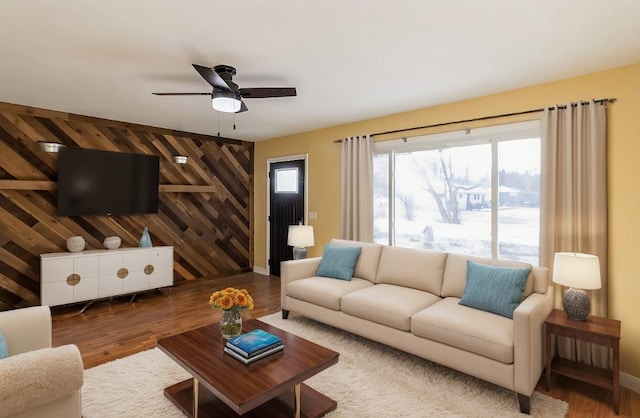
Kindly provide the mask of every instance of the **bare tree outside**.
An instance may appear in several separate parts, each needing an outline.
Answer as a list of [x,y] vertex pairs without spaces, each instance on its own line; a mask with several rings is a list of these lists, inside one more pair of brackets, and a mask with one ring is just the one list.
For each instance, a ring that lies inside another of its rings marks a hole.
[[416,166],[423,184],[422,188],[430,194],[437,206],[442,222],[453,224],[461,224],[459,192],[477,188],[486,178],[473,184],[469,177],[469,167],[464,160],[459,160],[454,164],[450,149],[439,149],[439,150],[420,153],[413,153]]
[[412,194],[396,193],[396,199],[399,200],[403,204],[405,217],[409,221],[415,221],[414,211],[415,213],[415,202]]

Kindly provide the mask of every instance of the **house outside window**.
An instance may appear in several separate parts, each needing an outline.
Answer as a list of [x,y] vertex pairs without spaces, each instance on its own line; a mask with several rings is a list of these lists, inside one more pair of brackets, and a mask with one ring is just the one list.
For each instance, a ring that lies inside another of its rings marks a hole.
[[540,121],[524,122],[406,139],[376,142],[374,161],[374,242],[404,247],[428,249],[527,262],[537,265],[539,256],[540,209]]

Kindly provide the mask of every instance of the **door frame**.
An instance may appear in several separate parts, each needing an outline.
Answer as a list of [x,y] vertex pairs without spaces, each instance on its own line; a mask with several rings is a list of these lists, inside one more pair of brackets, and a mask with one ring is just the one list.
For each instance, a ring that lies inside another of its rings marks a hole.
[[269,263],[270,255],[270,223],[271,207],[270,203],[271,187],[271,183],[269,175],[272,164],[290,161],[303,160],[305,169],[304,178],[304,224],[308,224],[308,153],[303,154],[298,154],[294,155],[270,158],[267,159],[266,174],[266,215],[265,219],[266,225],[266,243],[265,247],[266,251],[265,257],[266,265],[266,275],[270,274],[271,267]]

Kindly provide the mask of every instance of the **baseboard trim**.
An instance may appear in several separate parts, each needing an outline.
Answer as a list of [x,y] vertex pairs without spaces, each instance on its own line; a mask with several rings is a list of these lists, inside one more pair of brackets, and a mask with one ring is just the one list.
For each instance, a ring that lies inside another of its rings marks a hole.
[[267,269],[262,267],[254,266],[253,271],[255,273],[267,276],[270,274],[267,271]]
[[620,376],[620,385],[625,387],[637,393],[640,393],[640,378],[637,377],[629,374],[623,373],[621,371]]

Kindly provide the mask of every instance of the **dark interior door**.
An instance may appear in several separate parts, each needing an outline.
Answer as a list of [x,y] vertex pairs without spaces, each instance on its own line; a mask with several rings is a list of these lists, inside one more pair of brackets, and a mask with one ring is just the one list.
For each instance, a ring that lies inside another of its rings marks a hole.
[[304,203],[305,160],[293,160],[295,161],[280,162],[271,164],[269,173],[270,183],[270,214],[269,218],[270,238],[270,250],[269,259],[270,273],[280,277],[280,261],[293,259],[292,248],[287,245],[288,227],[304,221],[305,208]]

